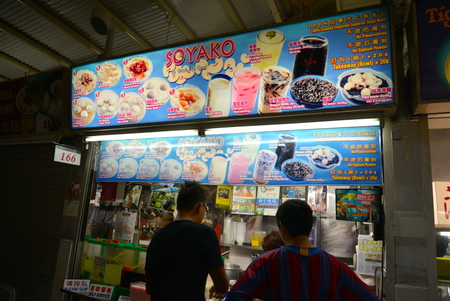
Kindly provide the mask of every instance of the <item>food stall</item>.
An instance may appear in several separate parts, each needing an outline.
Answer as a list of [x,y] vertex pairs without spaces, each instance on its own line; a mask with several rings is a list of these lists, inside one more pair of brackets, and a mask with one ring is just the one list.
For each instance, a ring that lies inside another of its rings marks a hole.
[[[383,265],[382,244],[365,234],[373,233],[381,241],[383,180],[383,122],[396,112],[393,41],[391,34],[389,7],[382,6],[329,17],[293,23],[117,58],[72,68],[72,129],[84,136],[93,155],[88,169],[94,172],[89,203],[84,204],[86,228],[77,252],[78,277],[96,283],[114,286],[119,293],[127,294],[134,281],[142,280],[145,248],[152,234],[170,220],[174,210],[178,184],[188,180],[195,180],[208,186],[212,193],[211,206],[215,208],[207,218],[210,225],[217,229],[223,250],[229,251],[225,260],[244,267],[261,251],[261,238],[275,227],[274,217],[277,207],[285,199],[294,197],[306,200],[315,211],[317,222],[311,238],[319,247],[335,251],[338,257],[347,258],[360,274],[373,279],[375,267]],[[349,242],[343,245],[329,238],[334,229],[340,229]],[[350,230],[356,224],[360,237]]]

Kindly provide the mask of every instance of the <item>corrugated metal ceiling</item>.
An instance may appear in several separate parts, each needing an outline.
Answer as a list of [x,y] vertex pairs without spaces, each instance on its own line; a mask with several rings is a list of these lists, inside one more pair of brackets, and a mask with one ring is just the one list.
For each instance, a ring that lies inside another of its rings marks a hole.
[[116,27],[111,55],[117,57],[171,45],[185,43],[193,39],[204,39],[208,37],[273,25],[280,21],[312,18],[335,13],[340,2],[349,1],[365,7],[364,1],[356,0],[223,0],[134,0],[127,1],[104,0],[0,0],[0,81],[9,80],[40,72],[46,72],[56,69],[84,64],[98,60],[98,55],[104,51],[107,38],[95,32],[90,24],[91,11],[97,6],[111,12]]

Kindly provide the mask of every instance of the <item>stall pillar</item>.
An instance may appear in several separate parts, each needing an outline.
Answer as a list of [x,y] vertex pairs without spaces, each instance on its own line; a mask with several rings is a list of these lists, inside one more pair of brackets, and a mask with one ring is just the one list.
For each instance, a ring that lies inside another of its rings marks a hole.
[[417,122],[392,122],[386,118],[383,133],[384,159],[385,207],[386,276],[385,287],[386,300],[407,300],[411,301],[436,300],[437,294],[437,283],[435,238],[430,153],[427,120],[426,116],[420,116]]

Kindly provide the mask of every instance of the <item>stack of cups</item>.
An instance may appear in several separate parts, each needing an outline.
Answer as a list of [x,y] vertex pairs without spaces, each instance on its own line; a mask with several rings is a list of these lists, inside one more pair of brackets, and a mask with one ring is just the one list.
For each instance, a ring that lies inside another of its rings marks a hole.
[[242,245],[244,244],[245,240],[246,222],[234,222],[235,228],[235,239],[237,243],[237,244]]
[[223,238],[223,243],[226,244],[234,244],[234,228],[233,221],[231,217],[225,217],[224,221]]

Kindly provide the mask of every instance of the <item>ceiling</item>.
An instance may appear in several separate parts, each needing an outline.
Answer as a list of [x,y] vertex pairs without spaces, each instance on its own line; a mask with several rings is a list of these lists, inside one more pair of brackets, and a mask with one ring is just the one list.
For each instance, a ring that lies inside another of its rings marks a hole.
[[[107,57],[118,57],[196,40],[268,26],[283,22],[297,21],[330,15],[342,10],[364,7],[386,1],[376,0],[202,0],[131,0],[127,1],[109,0],[0,0],[0,81],[6,81],[30,75],[89,63]],[[91,14],[95,7],[110,13],[115,28],[110,35],[99,35],[90,24]]]

